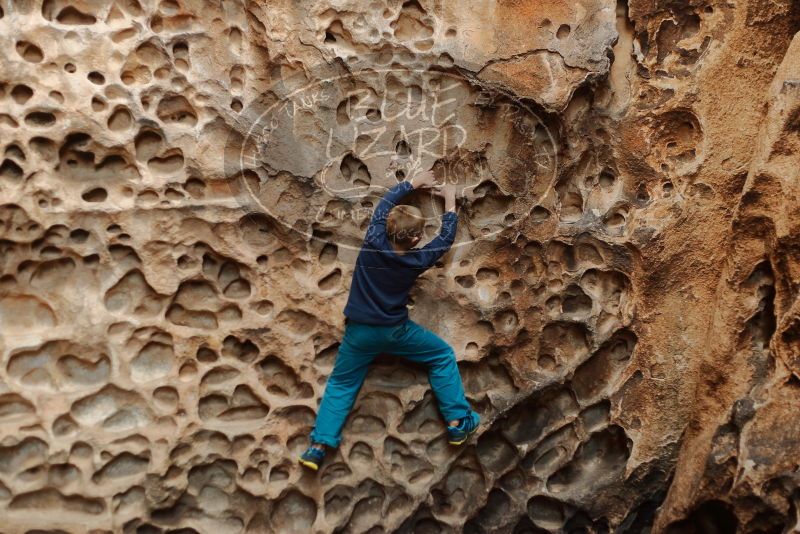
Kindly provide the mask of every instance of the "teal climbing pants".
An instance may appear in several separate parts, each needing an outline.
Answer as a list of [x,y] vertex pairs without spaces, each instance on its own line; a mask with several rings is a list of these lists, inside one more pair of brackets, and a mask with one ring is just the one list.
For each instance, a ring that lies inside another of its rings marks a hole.
[[377,355],[383,353],[404,358],[428,366],[429,381],[438,402],[440,412],[446,422],[466,417],[471,411],[465,395],[454,352],[448,344],[434,333],[409,320],[395,326],[378,326],[348,321],[340,347],[320,405],[314,429],[310,437],[312,443],[320,443],[337,448],[341,439],[341,430],[358,394],[371,363]]

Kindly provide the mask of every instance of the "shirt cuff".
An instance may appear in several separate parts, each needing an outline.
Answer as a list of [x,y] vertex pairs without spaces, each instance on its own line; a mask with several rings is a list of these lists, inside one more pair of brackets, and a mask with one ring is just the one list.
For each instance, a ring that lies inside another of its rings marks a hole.
[[414,189],[413,186],[409,180],[403,180],[391,188],[393,190],[399,191],[404,190],[407,192],[409,192]]

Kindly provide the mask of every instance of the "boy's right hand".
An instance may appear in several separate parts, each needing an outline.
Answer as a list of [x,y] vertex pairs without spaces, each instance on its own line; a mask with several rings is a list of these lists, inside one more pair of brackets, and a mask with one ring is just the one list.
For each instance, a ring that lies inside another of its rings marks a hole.
[[455,203],[457,186],[455,183],[446,183],[437,186],[434,190],[435,194],[443,198],[445,203],[445,211],[455,211],[456,201]]

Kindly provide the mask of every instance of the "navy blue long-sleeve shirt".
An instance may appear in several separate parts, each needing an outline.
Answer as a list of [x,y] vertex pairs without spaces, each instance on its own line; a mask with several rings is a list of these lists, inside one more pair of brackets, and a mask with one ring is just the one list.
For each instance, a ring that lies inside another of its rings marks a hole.
[[422,248],[410,250],[400,255],[393,249],[386,232],[386,221],[390,210],[414,188],[409,181],[402,181],[388,190],[375,209],[354,269],[348,301],[344,311],[345,316],[355,322],[386,326],[399,324],[408,318],[407,302],[409,293],[419,275],[432,266],[451,246],[455,238],[457,223],[457,214],[448,210],[443,216],[439,235]]

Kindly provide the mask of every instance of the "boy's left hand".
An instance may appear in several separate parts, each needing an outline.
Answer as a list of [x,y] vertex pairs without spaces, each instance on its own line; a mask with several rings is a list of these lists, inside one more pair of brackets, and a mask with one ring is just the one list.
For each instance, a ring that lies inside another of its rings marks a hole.
[[428,171],[423,171],[416,174],[411,178],[410,182],[415,189],[424,188],[428,188],[432,187],[435,183],[435,178],[434,174],[432,170],[426,170]]

